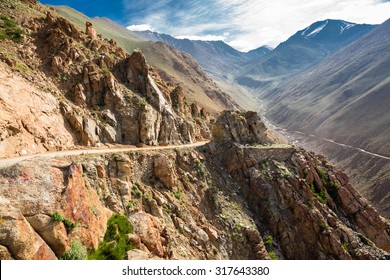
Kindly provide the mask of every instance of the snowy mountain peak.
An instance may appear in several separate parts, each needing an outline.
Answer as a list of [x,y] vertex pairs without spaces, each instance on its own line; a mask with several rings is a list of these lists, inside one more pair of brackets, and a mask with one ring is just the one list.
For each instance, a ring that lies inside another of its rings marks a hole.
[[[318,27],[311,31],[312,28],[311,27],[313,26],[308,27],[303,33],[302,31],[302,35],[306,38],[313,36],[314,36],[319,33],[319,32],[325,28],[328,23],[328,19],[327,21]],[[311,32],[309,33],[310,30]]]
[[339,37],[350,36],[345,34],[346,31],[352,28],[360,29],[364,29],[368,27],[368,25],[361,24],[357,24],[341,20],[337,20],[327,19],[327,20],[315,22],[306,28],[297,32],[293,37],[307,40],[312,41],[319,41],[324,42],[334,40],[338,40]]

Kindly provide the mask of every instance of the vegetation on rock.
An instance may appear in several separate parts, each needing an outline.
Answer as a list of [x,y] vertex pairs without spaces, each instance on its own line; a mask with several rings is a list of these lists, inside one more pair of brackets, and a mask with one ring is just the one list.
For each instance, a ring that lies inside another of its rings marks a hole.
[[87,250],[83,244],[78,240],[73,240],[70,244],[70,249],[62,255],[60,259],[63,260],[85,260],[87,257]]
[[23,39],[22,35],[25,34],[25,31],[19,27],[19,23],[15,20],[3,15],[0,15],[0,40],[9,39],[17,43],[22,43]]
[[114,214],[108,221],[107,226],[107,230],[102,243],[100,243],[98,249],[94,251],[89,254],[88,259],[97,260],[124,260],[127,251],[134,249],[134,246],[130,242],[128,234],[133,233],[133,229],[129,221],[126,217],[119,214]]

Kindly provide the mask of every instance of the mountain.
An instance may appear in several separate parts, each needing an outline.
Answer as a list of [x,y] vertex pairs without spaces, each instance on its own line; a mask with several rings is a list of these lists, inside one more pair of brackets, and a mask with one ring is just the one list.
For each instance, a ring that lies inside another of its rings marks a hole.
[[297,32],[286,41],[277,46],[273,51],[264,56],[253,60],[245,64],[241,72],[237,76],[237,82],[243,85],[264,90],[269,90],[275,88],[279,82],[283,79],[308,68],[320,62],[325,58],[354,41],[373,29],[375,25],[360,24],[356,24],[340,20],[326,20],[317,22],[304,29]]
[[[208,82],[196,68],[191,72],[184,67],[197,65],[190,56],[162,42],[155,43],[137,41],[149,54],[147,59],[140,49],[128,53],[114,40],[98,34],[96,27],[109,34],[113,33],[125,45],[133,44],[137,38],[130,34],[119,35],[115,24],[104,19],[81,25],[84,15],[72,13],[72,22],[53,9],[34,0],[12,0],[12,4],[0,6],[0,224],[0,260],[71,260],[94,259],[99,260],[256,259],[260,260],[281,259],[390,259],[390,225],[350,183],[348,176],[323,157],[286,143],[267,127],[256,112],[227,110],[211,115],[208,110],[189,98],[190,86]],[[183,87],[166,79],[174,67],[182,76],[178,78],[193,80],[193,84]],[[151,65],[148,59],[156,59],[156,65],[166,64],[168,73]],[[224,94],[216,92],[209,95],[211,99]]]
[[177,39],[169,35],[148,31],[134,32],[147,40],[154,41],[162,41],[193,56],[196,60],[203,68],[208,73],[214,77],[221,77],[228,79],[238,71],[240,65],[248,61],[265,55],[272,50],[268,47],[264,46],[246,53],[237,50],[231,47],[222,41],[207,41],[183,39]]
[[56,6],[55,9],[65,18],[69,20],[82,30],[86,21],[92,22],[97,32],[106,38],[113,39],[126,51],[131,52],[135,49],[140,49],[144,54],[149,64],[154,67],[165,80],[174,84],[178,84],[186,91],[184,91],[189,100],[196,102],[213,114],[227,108],[237,108],[236,102],[228,95],[221,91],[220,89],[191,56],[168,45],[160,42],[153,42],[147,41],[137,34],[114,22],[107,18],[95,18],[91,19],[69,7],[65,6]]
[[[0,227],[0,259],[46,259],[161,260],[188,260],[249,259],[253,260],[288,259],[368,259],[385,260],[390,258],[389,224],[350,184],[346,175],[320,157],[289,145],[276,144],[268,138],[266,128],[255,112],[224,111],[215,123],[210,144],[197,148],[159,149],[108,154],[95,154],[28,161],[0,170],[0,185],[2,220]],[[61,187],[53,190],[53,183]]]
[[[228,96],[219,90],[213,82],[189,56],[166,45],[158,46],[160,53],[166,50],[163,57],[170,60],[180,72],[176,82],[165,72],[160,73],[150,65],[143,54],[139,49],[127,54],[115,41],[98,35],[92,23],[87,21],[84,32],[50,8],[35,9],[22,6],[26,11],[16,7],[13,11],[3,7],[0,23],[0,32],[5,34],[1,40],[0,72],[1,77],[0,92],[0,150],[2,158],[19,155],[28,155],[57,150],[70,149],[78,145],[93,147],[114,144],[139,145],[160,145],[190,143],[209,138],[211,121],[215,112],[208,110],[219,105],[221,109],[234,108]],[[184,87],[180,86],[181,78],[194,81]],[[201,106],[201,100],[210,103],[207,109]],[[187,88],[195,83],[199,87]]]
[[[390,140],[390,114],[388,109],[390,105],[390,41],[390,19],[367,34],[312,68],[281,83],[277,89],[260,95],[269,105],[268,116],[271,120],[286,127],[292,131],[297,130],[348,145],[374,153],[389,157],[390,153],[389,138]],[[376,191],[371,190],[370,200],[379,201],[383,198],[377,195],[388,186],[388,177],[382,168],[389,168],[387,163],[373,169],[363,164],[360,174],[365,174],[363,182],[370,181],[364,186],[364,192],[369,192],[369,188],[374,184],[373,179],[378,174],[384,175],[377,181]],[[346,164],[351,171],[360,167],[355,164]],[[387,214],[389,213],[388,202],[383,204]],[[336,157],[338,155],[330,153],[330,149],[326,149],[330,156]],[[352,158],[351,162],[357,163],[358,158]],[[345,157],[339,160],[345,161]]]

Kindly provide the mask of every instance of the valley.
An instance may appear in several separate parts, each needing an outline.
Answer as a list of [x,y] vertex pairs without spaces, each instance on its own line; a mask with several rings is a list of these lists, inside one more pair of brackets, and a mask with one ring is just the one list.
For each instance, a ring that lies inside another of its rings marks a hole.
[[379,25],[357,24],[341,20],[320,20],[297,32],[274,49],[264,46],[248,52],[238,51],[222,41],[208,41],[180,39],[150,31],[134,32],[105,17],[91,18],[69,7],[44,5],[35,0],[3,0],[0,11],[0,260],[9,260],[353,260],[390,260],[390,162],[388,96],[390,69],[389,20]]

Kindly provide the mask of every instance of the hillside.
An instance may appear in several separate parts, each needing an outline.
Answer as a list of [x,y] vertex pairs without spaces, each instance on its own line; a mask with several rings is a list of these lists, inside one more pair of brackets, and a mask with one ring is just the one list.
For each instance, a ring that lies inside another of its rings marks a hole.
[[234,76],[239,70],[241,65],[251,60],[264,56],[271,51],[268,47],[263,46],[246,53],[238,51],[228,45],[222,41],[207,41],[183,39],[177,39],[169,35],[148,31],[134,32],[147,40],[154,41],[162,41],[193,56],[206,72],[213,77],[221,77],[225,79],[232,80]]
[[[191,65],[192,58],[164,43],[145,43],[144,50],[154,54],[147,59],[141,49],[128,53],[114,40],[99,35],[93,22],[84,22],[80,14],[73,14],[73,24],[54,10],[33,0],[7,0],[0,10],[0,260],[208,260],[251,259],[255,260],[298,259],[390,260],[390,223],[354,188],[347,175],[321,156],[289,144],[267,128],[257,112],[225,110],[214,116],[197,102],[190,100],[189,88],[171,82],[162,68],[158,70],[149,64],[149,59],[165,62],[167,68],[175,62],[174,56],[180,56]],[[207,84],[206,75],[190,76],[181,63],[178,72],[185,78]],[[105,30],[115,29],[111,22]],[[126,35],[123,42],[132,42]]]
[[[199,104],[187,99],[185,89],[163,78],[150,66],[142,53],[138,51],[128,54],[113,40],[104,39],[97,35],[93,25],[87,21],[85,32],[58,15],[54,10],[38,4],[29,5],[14,0],[13,9],[2,6],[0,23],[5,35],[0,42],[1,47],[0,64],[2,82],[0,86],[0,126],[1,130],[0,145],[1,157],[39,153],[45,151],[69,149],[78,145],[89,146],[99,146],[106,144],[159,145],[189,143],[210,137],[210,113]],[[198,75],[190,78],[201,80]],[[230,103],[225,103],[228,108]]]
[[135,33],[130,31],[106,18],[95,18],[91,19],[69,7],[63,6],[59,6],[55,7],[60,14],[82,29],[86,21],[92,22],[98,34],[102,34],[106,38],[113,39],[125,50],[130,53],[135,49],[141,49],[150,65],[154,67],[165,80],[174,84],[178,84],[183,88],[188,99],[196,102],[213,114],[224,109],[230,109],[237,108],[235,101],[222,91],[220,89],[191,56],[176,49],[160,42],[153,42],[147,41]]
[[[255,112],[224,112],[217,120],[213,130],[212,143],[198,148],[187,148],[162,151],[157,150],[105,155],[96,155],[29,161],[1,170],[0,189],[6,203],[0,205],[4,217],[0,228],[0,259],[129,259],[209,259],[389,259],[390,243],[389,236],[390,224],[384,220],[350,184],[346,175],[320,157],[292,146],[274,143],[268,138],[265,126]],[[14,192],[5,191],[6,182],[15,188]],[[57,181],[62,188],[54,189],[49,186]],[[43,176],[48,170],[52,176]]]
[[[358,149],[362,149],[369,152],[386,156],[390,156],[390,148],[388,140],[390,136],[389,124],[390,116],[388,109],[390,105],[389,91],[390,87],[390,48],[389,39],[390,21],[387,21],[368,34],[322,62],[318,65],[288,80],[272,92],[262,94],[259,96],[269,104],[268,118],[291,131],[297,130],[307,134],[315,135],[318,141],[314,144],[312,139],[307,138],[303,140],[318,152],[324,153],[346,169],[353,178],[360,190],[388,216],[389,212],[389,202],[387,196],[389,164],[387,160],[363,154]],[[354,149],[343,149],[327,142],[322,141],[321,137],[358,148]]]
[[390,104],[388,93],[390,86],[390,45],[389,41],[390,33],[390,21],[386,21],[370,33],[324,61],[317,66],[297,76],[283,84],[276,91],[259,95],[270,103],[269,116],[278,123],[283,123],[293,129],[301,129],[305,132],[311,131],[318,135],[357,146],[370,151],[390,156],[390,147],[387,142],[390,131],[388,125],[390,121],[390,115],[387,110]]
[[273,90],[282,80],[302,71],[320,62],[325,58],[354,41],[373,29],[375,25],[356,24],[339,20],[327,20],[314,23],[306,28],[297,32],[286,41],[278,45],[273,51],[262,57],[253,60],[245,64],[237,78],[237,82],[243,85],[260,90],[265,91]]

